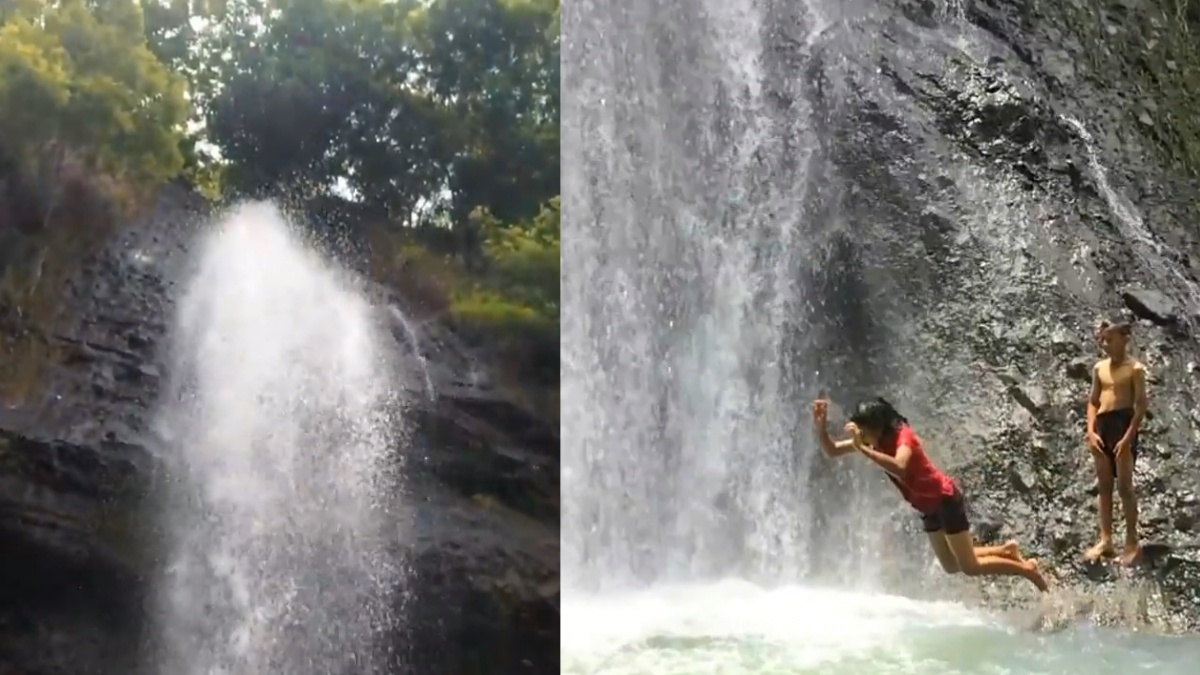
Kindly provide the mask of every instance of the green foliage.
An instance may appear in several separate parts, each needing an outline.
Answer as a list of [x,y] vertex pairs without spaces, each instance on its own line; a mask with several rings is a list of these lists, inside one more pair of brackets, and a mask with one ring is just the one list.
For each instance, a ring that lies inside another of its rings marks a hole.
[[[221,3],[173,3],[174,10],[158,9],[149,23],[158,54],[189,75],[204,118],[205,138],[223,157],[221,184],[234,195],[284,193],[291,199],[319,198],[341,189],[350,192],[367,209],[386,214],[382,235],[373,243],[375,276],[401,289],[423,312],[448,316],[467,338],[489,348],[523,377],[557,381],[559,274],[559,61],[557,0],[275,0],[231,0]],[[202,31],[183,19],[200,11],[209,23]]]
[[145,46],[139,3],[129,0],[110,0],[94,13],[83,0],[64,0],[60,2],[25,3],[6,12],[0,31],[0,126],[5,130],[0,146],[5,154],[28,160],[51,144],[70,149],[73,155],[94,168],[141,182],[154,183],[175,175],[182,165],[178,132],[186,116],[183,80],[171,74]]
[[467,258],[479,255],[483,236],[473,228],[469,213],[481,206],[503,222],[519,222],[536,215],[540,204],[559,193],[558,145],[559,55],[555,0],[455,0],[382,2],[369,0],[279,0],[272,2],[232,1],[205,5],[208,28],[198,31],[186,21],[184,8],[155,10],[150,31],[158,53],[190,76],[206,122],[206,138],[229,164],[225,185],[234,192],[257,194],[286,190],[290,196],[318,196],[341,185],[367,204],[384,208],[394,221],[411,225],[434,219],[460,231],[458,242]]
[[1200,4],[1190,0],[1153,0],[1131,12],[1124,4],[1112,2],[1054,4],[1065,15],[1071,27],[1081,37],[1088,70],[1100,87],[1122,87],[1121,95],[1129,104],[1125,112],[1138,130],[1145,134],[1165,159],[1191,177],[1200,177],[1200,117],[1195,112],[1200,104]]
[[60,302],[64,281],[148,192],[178,173],[184,162],[179,140],[187,112],[183,79],[171,73],[146,46],[140,3],[133,0],[86,2],[82,0],[8,0],[0,4],[0,176],[0,394],[11,401],[24,399],[35,392],[45,365],[57,359],[57,350],[46,338],[61,317]]
[[490,265],[489,274],[491,283],[508,297],[544,317],[557,317],[559,310],[560,272],[560,199],[555,197],[543,206],[539,214],[526,224],[508,227],[481,213],[480,217],[491,219],[484,228],[487,235],[484,246]]
[[450,307],[451,320],[468,339],[472,338],[494,349],[505,363],[523,376],[544,385],[557,383],[560,368],[558,359],[560,339],[559,309],[560,261],[559,199],[555,197],[545,205],[537,216],[526,223],[505,227],[485,212],[477,211],[475,217],[486,222],[480,228],[485,232],[486,272],[469,286],[458,290]]
[[384,238],[374,242],[374,250],[381,251],[374,268],[376,277],[398,289],[416,305],[415,310],[422,315],[446,316],[466,340],[491,352],[512,378],[540,386],[557,386],[559,369],[560,214],[558,196],[545,203],[536,217],[514,225],[505,225],[480,208],[473,215],[481,232],[485,232],[483,272],[469,271],[458,258],[413,241],[411,232],[397,241]]
[[460,220],[477,206],[482,206],[503,222],[517,222],[535,214],[540,203],[559,192],[559,49],[557,35],[557,3],[529,0],[450,0],[432,3],[424,13],[414,15],[415,31],[421,51],[427,55],[427,84],[460,124],[450,132],[455,155],[449,162],[456,217]]

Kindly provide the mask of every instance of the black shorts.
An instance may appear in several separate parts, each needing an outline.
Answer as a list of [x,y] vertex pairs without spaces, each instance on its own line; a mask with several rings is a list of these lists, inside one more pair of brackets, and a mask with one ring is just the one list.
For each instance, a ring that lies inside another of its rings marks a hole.
[[[1131,425],[1134,417],[1134,411],[1128,408],[1104,412],[1097,415],[1095,425],[1096,431],[1101,440],[1103,453],[1109,458],[1111,464],[1114,477],[1116,476],[1116,461],[1115,450],[1117,445]],[[1138,453],[1138,435],[1135,433],[1131,441],[1130,448],[1131,459],[1136,461]]]
[[928,533],[942,531],[948,535],[958,534],[970,530],[970,523],[966,511],[964,498],[961,492],[956,489],[953,495],[943,498],[936,511],[920,514],[924,531]]

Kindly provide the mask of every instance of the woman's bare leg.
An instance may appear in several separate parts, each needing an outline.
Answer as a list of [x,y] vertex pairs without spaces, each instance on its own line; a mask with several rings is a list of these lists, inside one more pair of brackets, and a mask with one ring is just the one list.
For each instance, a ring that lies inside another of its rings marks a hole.
[[938,561],[943,570],[949,574],[955,574],[961,571],[957,558],[954,555],[946,538],[944,531],[940,530],[932,532],[927,532],[928,539]]
[[1011,575],[1024,577],[1032,583],[1042,592],[1048,591],[1048,585],[1040,572],[1036,560],[1019,561],[994,555],[980,557],[976,555],[973,540],[969,530],[951,535],[945,535],[945,539],[950,549],[954,554],[962,572],[970,576]]
[[[932,548],[942,569],[949,574],[954,574],[961,571],[961,567],[946,538],[944,531],[940,530],[927,533]],[[1024,560],[1020,554],[1019,546],[1016,541],[1010,541],[1000,545],[990,546],[974,546],[975,558],[996,557],[1005,558],[1019,562]]]
[[1019,544],[1015,541],[1009,541],[1003,544],[992,546],[975,546],[974,550],[977,558],[988,557],[1001,557],[1006,558],[1020,562],[1024,560],[1020,553]]

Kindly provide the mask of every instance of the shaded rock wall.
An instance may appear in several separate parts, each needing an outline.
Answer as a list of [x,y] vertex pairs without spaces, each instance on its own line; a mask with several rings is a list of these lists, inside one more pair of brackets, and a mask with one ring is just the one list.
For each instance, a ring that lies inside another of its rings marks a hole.
[[[71,290],[76,325],[48,338],[64,354],[42,399],[0,412],[0,514],[0,671],[34,675],[155,672],[144,657],[151,635],[153,589],[170,533],[161,531],[153,512],[169,480],[152,425],[164,366],[157,357],[169,324],[174,286],[186,268],[188,242],[207,216],[204,203],[180,188],[167,188],[149,218],[126,231],[76,281]],[[393,331],[411,372],[427,367],[433,394],[414,376],[414,406],[407,412],[409,446],[402,449],[408,471],[406,502],[411,540],[394,542],[395,555],[411,570],[411,579],[395,595],[406,625],[384,648],[393,655],[391,672],[551,672],[558,669],[558,430],[543,418],[514,405],[488,383],[487,368],[436,322],[415,326],[417,357],[410,332],[397,321]],[[381,309],[401,301],[376,288]]]

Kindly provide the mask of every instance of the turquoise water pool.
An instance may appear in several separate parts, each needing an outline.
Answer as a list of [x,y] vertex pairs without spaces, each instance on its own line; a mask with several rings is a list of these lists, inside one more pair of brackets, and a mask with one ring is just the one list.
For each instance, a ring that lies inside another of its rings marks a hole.
[[1128,675],[1133,672],[1160,675],[1193,675],[1200,671],[1200,638],[1170,637],[1106,629],[1080,624],[1052,633],[1032,632],[1009,617],[1000,617],[954,603],[928,602],[886,595],[794,587],[766,589],[745,582],[730,581],[701,586],[678,586],[613,596],[563,595],[563,673],[574,675],[802,675],[1029,675]]

